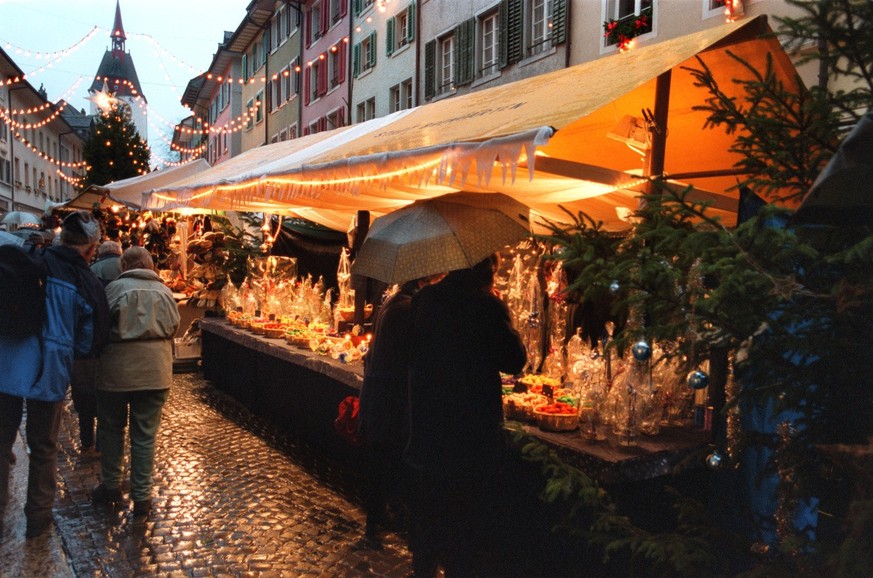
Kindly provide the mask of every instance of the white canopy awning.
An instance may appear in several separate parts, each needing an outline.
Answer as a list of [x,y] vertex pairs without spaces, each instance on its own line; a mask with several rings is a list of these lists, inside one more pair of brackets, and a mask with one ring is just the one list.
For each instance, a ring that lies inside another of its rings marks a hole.
[[[636,209],[647,179],[643,177],[643,152],[626,144],[633,138],[616,138],[617,127],[628,117],[642,116],[641,110],[654,108],[658,76],[671,73],[663,175],[700,173],[730,169],[739,158],[728,150],[735,137],[715,130],[703,133],[707,113],[693,109],[704,102],[709,93],[696,85],[686,67],[696,67],[701,57],[728,95],[743,98],[735,79],[748,78],[749,72],[727,54],[728,50],[763,71],[768,53],[772,55],[776,74],[788,86],[795,84],[795,69],[762,17],[728,24],[527,79],[439,101],[360,124],[254,149],[193,177],[144,195],[143,207],[155,210],[173,210],[185,207],[273,212],[302,216],[335,229],[342,214],[347,224],[357,210],[369,210],[376,216],[418,200],[461,190],[505,193],[530,207],[533,223],[546,219],[568,222],[562,206],[574,214],[580,209],[613,230],[629,227],[621,216]],[[734,223],[737,199],[734,176],[687,178],[698,196],[714,202],[712,211],[729,225]]]

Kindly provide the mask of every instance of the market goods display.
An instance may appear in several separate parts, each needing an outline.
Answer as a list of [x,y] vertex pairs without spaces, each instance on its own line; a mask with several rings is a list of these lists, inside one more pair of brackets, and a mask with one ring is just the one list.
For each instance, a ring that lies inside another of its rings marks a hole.
[[535,421],[535,409],[549,404],[549,399],[545,396],[535,393],[511,393],[503,396],[503,400],[504,414],[507,419],[513,419],[521,421]]
[[557,432],[576,430],[579,426],[579,413],[577,407],[568,403],[558,401],[538,407],[534,411],[537,424],[542,430]]

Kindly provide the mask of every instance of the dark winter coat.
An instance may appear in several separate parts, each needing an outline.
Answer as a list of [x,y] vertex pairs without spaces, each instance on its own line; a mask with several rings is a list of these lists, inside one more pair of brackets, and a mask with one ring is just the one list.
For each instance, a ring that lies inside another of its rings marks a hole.
[[[43,258],[47,270],[46,293],[46,316],[43,324],[42,338],[32,337],[16,341],[0,339],[0,391],[15,396],[50,402],[60,401],[65,398],[74,357],[88,357],[96,355],[108,341],[109,325],[108,303],[102,285],[77,250],[64,246],[51,246],[44,251]],[[41,364],[43,369],[40,379],[35,381]]]
[[407,285],[387,301],[380,309],[375,320],[374,335],[366,358],[363,384],[360,395],[359,426],[361,432],[370,443],[397,445],[402,448],[406,438],[407,384],[409,362],[412,295],[416,287]]
[[452,272],[440,283],[422,289],[413,300],[412,352],[409,377],[410,435],[404,458],[412,467],[430,474],[450,478],[474,475],[493,466],[504,448],[500,371],[513,374],[521,371],[526,362],[526,352],[519,335],[512,326],[507,306],[488,290],[478,285],[469,270]]

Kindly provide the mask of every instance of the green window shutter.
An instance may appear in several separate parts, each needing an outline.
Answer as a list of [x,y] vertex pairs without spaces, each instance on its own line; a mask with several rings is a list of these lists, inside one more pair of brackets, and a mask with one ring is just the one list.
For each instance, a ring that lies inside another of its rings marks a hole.
[[460,85],[472,82],[474,75],[474,51],[475,17],[458,25],[455,30],[455,57],[456,61],[455,74],[455,84]]
[[552,33],[552,44],[555,45],[566,42],[567,14],[567,0],[553,0]]
[[353,0],[353,12],[355,17],[356,17],[361,14],[362,8],[362,0]]
[[393,54],[394,48],[395,24],[395,21],[393,17],[389,18],[386,24],[386,55],[390,55]]
[[521,60],[523,55],[523,30],[524,24],[522,0],[504,0],[500,7],[501,47],[500,67],[504,67]]
[[262,33],[261,52],[261,64],[266,63],[266,58],[268,51],[268,34],[266,30]]
[[415,9],[416,7],[415,2],[411,2],[407,9],[407,41],[410,42],[414,41],[415,37],[416,30]]
[[425,44],[424,51],[424,66],[425,88],[425,98],[429,100],[435,95],[435,90],[436,40],[431,40]]
[[354,77],[357,77],[360,73],[360,47],[361,49],[360,43],[353,45],[352,58],[352,72]]
[[376,32],[377,31],[373,30],[370,35],[369,51],[368,58],[370,68],[374,67],[376,63]]
[[246,81],[248,80],[248,73],[247,54],[243,54],[241,61],[241,69],[243,80]]

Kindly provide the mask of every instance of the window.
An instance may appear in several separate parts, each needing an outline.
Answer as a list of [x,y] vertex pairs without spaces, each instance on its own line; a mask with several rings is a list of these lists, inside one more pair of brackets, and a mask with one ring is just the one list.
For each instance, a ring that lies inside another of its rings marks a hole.
[[263,120],[264,104],[264,91],[259,91],[256,96],[255,107],[255,122],[259,123]]
[[409,109],[413,107],[414,100],[413,93],[413,81],[411,77],[401,83],[401,93],[402,109]]
[[326,120],[327,123],[326,128],[328,130],[332,130],[344,126],[345,122],[344,121],[345,112],[343,108],[340,108],[333,111],[327,115]]
[[551,47],[550,39],[551,15],[551,0],[531,0],[530,9],[530,21],[528,51],[529,55],[537,54]]
[[322,8],[321,3],[317,2],[311,6],[309,13],[309,20],[308,24],[309,36],[307,44],[310,44],[322,36],[324,32],[322,28]]
[[437,67],[438,72],[437,77],[437,93],[444,93],[454,88],[454,36],[450,35],[439,40],[438,62]]
[[9,184],[12,182],[11,168],[11,164],[9,160],[5,159],[0,159],[0,182],[3,182]]
[[320,88],[323,65],[323,61],[319,59],[315,59],[310,67],[309,82],[310,89],[309,92],[309,97],[310,101],[317,99],[321,95]]
[[374,0],[353,0],[353,12],[356,17],[369,8],[374,4]]
[[293,124],[295,125],[291,125],[288,129],[288,138],[289,140],[294,139],[298,137],[298,129],[297,124]]
[[412,79],[410,78],[390,88],[389,103],[390,112],[395,112],[401,110],[412,108],[413,104],[412,83]]
[[276,50],[282,44],[283,44],[289,35],[290,26],[289,28],[290,21],[286,14],[288,11],[284,5],[277,9],[271,21],[270,30],[270,40],[271,52]]
[[401,101],[400,86],[399,84],[390,88],[389,103],[389,111],[393,113],[401,109]]
[[254,119],[255,113],[254,106],[255,108],[254,99],[249,99],[246,104],[246,111],[247,119],[246,128],[249,129],[253,128],[254,124]]
[[329,5],[330,13],[330,23],[333,24],[339,22],[345,14],[346,0],[329,0],[330,6]]
[[406,8],[397,13],[394,17],[388,19],[386,23],[386,54],[391,55],[395,51],[407,45],[414,40],[415,34],[414,12],[415,8],[415,2],[409,4]]
[[287,129],[283,129],[279,132],[278,137],[278,139],[280,142],[288,140],[288,131]]
[[287,86],[286,89],[287,98],[290,100],[293,96],[298,94],[300,90],[300,61],[298,56],[292,60],[287,69],[289,73],[285,80]]
[[359,43],[354,46],[352,58],[353,62],[353,74],[356,77],[374,67],[376,63],[376,33],[373,31]]
[[[639,19],[646,24],[638,31],[638,36],[652,31],[653,15],[653,0],[605,0],[605,16],[604,21],[614,20],[625,21],[635,21]],[[605,39],[606,46],[614,44],[614,42],[610,42],[609,39]]]
[[479,39],[480,53],[479,76],[486,76],[498,72],[499,40],[499,35],[498,12],[493,12],[481,17],[479,23]]
[[371,97],[357,105],[357,122],[363,122],[375,118],[375,97]]
[[346,43],[341,41],[329,49],[327,59],[329,88],[335,88],[345,80],[346,70]]

